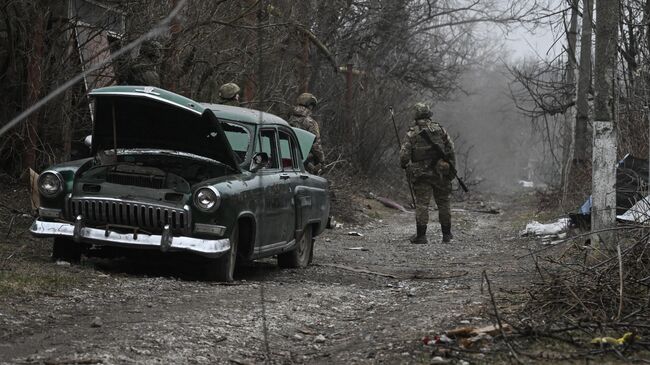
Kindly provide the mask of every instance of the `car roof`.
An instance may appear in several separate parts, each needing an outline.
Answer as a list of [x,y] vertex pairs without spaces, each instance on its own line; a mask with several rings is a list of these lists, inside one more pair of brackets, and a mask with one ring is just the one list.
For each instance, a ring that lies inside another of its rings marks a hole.
[[289,126],[285,120],[275,115],[251,109],[241,107],[218,104],[201,103],[202,106],[213,111],[217,118],[239,121],[252,124],[273,124]]
[[252,124],[272,124],[288,126],[288,123],[283,119],[275,115],[246,108],[219,104],[201,103],[192,100],[183,96],[161,88],[147,86],[143,86],[123,85],[125,86],[112,86],[96,89],[90,92],[90,96],[115,95],[141,97],[155,100],[181,108],[201,115],[206,109],[210,109],[214,113],[216,117],[230,120],[239,121]]

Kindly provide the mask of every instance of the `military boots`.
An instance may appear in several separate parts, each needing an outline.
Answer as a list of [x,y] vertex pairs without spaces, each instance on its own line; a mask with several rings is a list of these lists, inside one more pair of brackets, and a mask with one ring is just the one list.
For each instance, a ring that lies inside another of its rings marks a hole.
[[450,242],[453,238],[453,236],[451,232],[451,226],[441,226],[442,236],[442,242],[445,243],[450,243]]
[[426,236],[427,225],[417,225],[416,227],[417,231],[418,232],[409,239],[411,243],[416,244],[427,244],[428,242]]

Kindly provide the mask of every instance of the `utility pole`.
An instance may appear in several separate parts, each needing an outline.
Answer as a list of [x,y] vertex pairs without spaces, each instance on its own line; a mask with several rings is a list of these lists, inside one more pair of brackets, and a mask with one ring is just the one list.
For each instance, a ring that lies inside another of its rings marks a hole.
[[[592,233],[616,227],[616,160],[617,146],[615,124],[617,109],[617,102],[615,94],[615,79],[617,52],[619,10],[620,0],[610,0],[596,2],[596,15],[595,84],[592,166],[592,200],[591,221]],[[615,236],[613,231],[593,233],[591,238],[593,247],[601,249],[611,249],[615,246],[613,240]]]

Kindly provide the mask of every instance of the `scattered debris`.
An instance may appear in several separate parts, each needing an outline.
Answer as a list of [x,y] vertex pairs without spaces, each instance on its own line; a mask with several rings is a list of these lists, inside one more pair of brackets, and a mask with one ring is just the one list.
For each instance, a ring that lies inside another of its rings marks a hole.
[[481,346],[487,342],[491,342],[493,337],[502,333],[510,333],[512,330],[511,326],[506,324],[501,328],[495,325],[491,325],[477,328],[469,326],[460,327],[447,331],[446,335],[459,339],[460,346],[464,348],[471,348],[479,345]]
[[91,325],[91,327],[96,328],[102,327],[103,325],[103,323],[100,317],[95,317],[92,322]]
[[626,332],[621,338],[605,337],[597,337],[592,339],[590,343],[592,344],[601,345],[606,344],[610,345],[617,346],[633,342],[639,338],[635,334],[631,332]]
[[55,264],[58,266],[68,267],[72,265],[69,262],[61,260],[57,260]]
[[398,203],[390,199],[382,197],[377,197],[374,198],[381,203],[386,207],[402,211],[403,212],[408,212],[408,211],[405,207]]
[[349,231],[347,234],[347,235],[352,236],[362,237],[365,236],[361,233],[356,231]]
[[369,249],[361,246],[357,247],[353,247],[345,248],[346,250],[350,250],[365,251],[369,251]]
[[317,343],[324,343],[326,340],[325,336],[321,334],[319,334],[319,335],[315,337],[314,342]]
[[533,188],[535,187],[534,182],[530,181],[523,180],[519,180],[518,183],[521,187],[528,188]]
[[333,216],[329,216],[328,219],[326,226],[326,228],[331,229],[337,228],[338,223]]
[[[559,234],[554,235],[550,235],[542,236],[541,239],[542,239],[541,243],[544,245],[555,245],[564,241],[567,237],[567,234],[568,233],[564,232]],[[552,239],[557,238],[557,241]]]
[[536,221],[533,221],[527,224],[525,229],[521,233],[522,236],[545,236],[556,235],[567,230],[570,225],[570,218],[559,218],[556,222],[547,224],[540,223]]
[[350,271],[355,272],[369,274],[396,279],[397,279],[401,278],[397,276],[392,274],[383,273],[379,272],[371,271],[365,268],[356,268],[348,266],[332,264],[315,264],[315,265],[328,267],[332,267]]
[[617,219],[627,222],[639,223],[643,224],[648,222],[650,219],[650,196],[648,196],[643,199],[637,202],[628,210],[624,214],[617,215]]

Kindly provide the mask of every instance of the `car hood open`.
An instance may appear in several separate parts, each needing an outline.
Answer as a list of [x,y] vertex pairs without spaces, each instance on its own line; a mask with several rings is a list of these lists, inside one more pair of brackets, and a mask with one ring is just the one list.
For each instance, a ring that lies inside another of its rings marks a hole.
[[94,99],[94,112],[92,150],[93,154],[106,150],[115,149],[131,149],[135,148],[172,150],[186,152],[216,160],[230,167],[235,171],[240,171],[234,154],[220,123],[212,111],[189,99],[162,89],[138,86],[117,86],[93,90],[90,94]]

